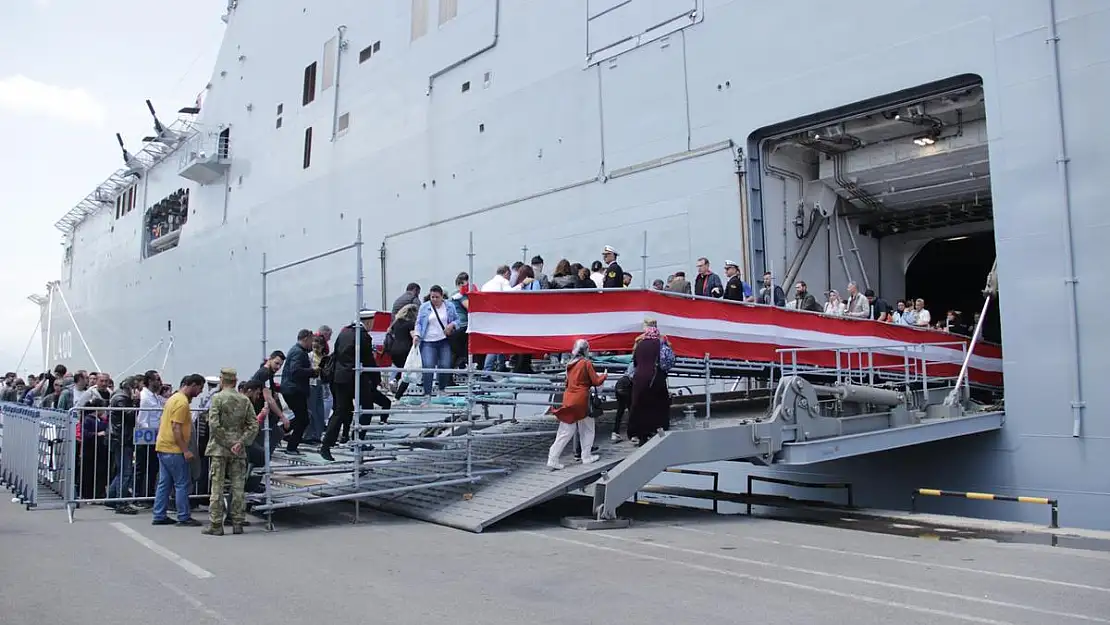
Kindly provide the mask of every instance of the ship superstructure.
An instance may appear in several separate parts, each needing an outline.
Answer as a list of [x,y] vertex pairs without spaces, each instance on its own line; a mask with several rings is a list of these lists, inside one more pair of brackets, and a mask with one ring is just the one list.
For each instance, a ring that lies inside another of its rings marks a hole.
[[[1103,298],[1100,195],[1107,123],[1096,110],[1107,82],[1107,51],[1097,45],[1110,30],[1110,8],[1080,1],[836,3],[766,4],[727,0],[627,0],[521,3],[504,0],[337,0],[317,5],[243,0],[228,3],[226,36],[202,103],[156,130],[113,176],[58,223],[66,239],[60,279],[43,310],[49,360],[100,370],[165,367],[168,379],[230,365],[249,370],[262,357],[262,257],[273,265],[351,243],[358,218],[366,241],[366,305],[385,308],[408,282],[447,285],[472,263],[479,283],[500,264],[537,254],[587,263],[611,244],[638,285],[694,266],[695,258],[736,259],[749,282],[770,270],[777,284],[804,280],[815,294],[855,282],[887,299],[923,297],[937,318],[951,307],[971,316],[983,301],[979,292],[996,255],[1004,303],[988,312],[987,338],[1005,343],[1006,425],[999,433],[810,466],[806,471],[855,479],[881,503],[903,502],[917,486],[1042,493],[1060,497],[1070,525],[1108,528],[1110,487],[1098,461],[1110,451],[1110,423],[1103,415],[1101,328],[1094,314]],[[268,345],[285,348],[300,327],[347,323],[353,311],[352,260],[341,254],[291,269],[267,281]]]

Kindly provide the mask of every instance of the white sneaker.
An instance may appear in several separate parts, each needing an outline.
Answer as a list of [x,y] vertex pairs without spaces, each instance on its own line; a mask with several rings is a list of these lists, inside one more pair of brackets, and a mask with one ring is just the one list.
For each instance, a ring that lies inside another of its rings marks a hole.
[[555,471],[564,469],[566,467],[562,464],[548,462],[546,466],[550,470]]
[[583,457],[582,461],[581,461],[583,465],[590,464],[596,462],[600,459],[600,455],[588,455],[590,456]]
[[618,443],[622,442],[622,438],[618,433],[614,432],[611,435],[610,439],[612,443]]

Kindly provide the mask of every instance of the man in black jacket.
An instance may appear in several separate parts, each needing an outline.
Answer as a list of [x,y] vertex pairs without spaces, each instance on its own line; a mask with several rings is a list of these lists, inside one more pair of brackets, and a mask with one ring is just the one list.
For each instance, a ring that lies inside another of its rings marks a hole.
[[[134,480],[134,459],[135,455],[134,436],[141,383],[139,376],[132,376],[125,379],[111,396],[109,402],[109,423],[111,431],[109,459],[110,465],[109,470],[115,474],[106,492],[109,498],[131,497]],[[107,503],[114,509],[116,514],[135,515],[138,511],[129,502]]]
[[286,403],[295,416],[292,426],[292,430],[287,440],[286,454],[302,455],[298,448],[310,421],[308,402],[310,391],[310,380],[319,376],[319,371],[313,368],[308,352],[312,347],[313,333],[307,329],[303,329],[298,332],[296,344],[288,350],[282,375],[281,394]]
[[[342,328],[336,339],[333,354],[334,372],[331,386],[334,402],[333,411],[319,454],[326,460],[334,460],[329,449],[335,445],[343,423],[351,423],[354,411],[356,347],[356,323]],[[378,388],[381,382],[380,372],[371,371],[361,373],[359,384],[359,400],[361,410],[370,410],[375,404],[386,410],[390,410],[391,402]],[[369,331],[373,323],[375,311],[363,310],[360,314],[360,323],[357,328],[359,334],[359,361],[364,368],[376,368],[377,364],[374,355],[371,335]],[[359,425],[368,425],[372,419],[370,415],[360,414]],[[388,416],[382,415],[381,423],[387,423]],[[365,439],[365,432],[359,432],[360,439]]]

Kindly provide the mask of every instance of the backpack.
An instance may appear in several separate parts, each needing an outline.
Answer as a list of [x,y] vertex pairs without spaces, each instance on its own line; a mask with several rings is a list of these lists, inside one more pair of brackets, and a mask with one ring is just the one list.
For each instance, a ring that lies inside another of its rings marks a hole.
[[666,373],[672,369],[675,363],[675,354],[668,342],[661,342],[660,349],[659,360],[658,365],[661,370]]

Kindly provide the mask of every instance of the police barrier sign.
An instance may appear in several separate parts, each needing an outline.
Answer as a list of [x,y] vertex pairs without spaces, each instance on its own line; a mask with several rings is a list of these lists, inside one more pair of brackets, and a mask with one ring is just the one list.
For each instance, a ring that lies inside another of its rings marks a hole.
[[143,445],[151,445],[155,444],[157,438],[158,430],[157,428],[136,428],[134,431],[134,445],[138,446]]

